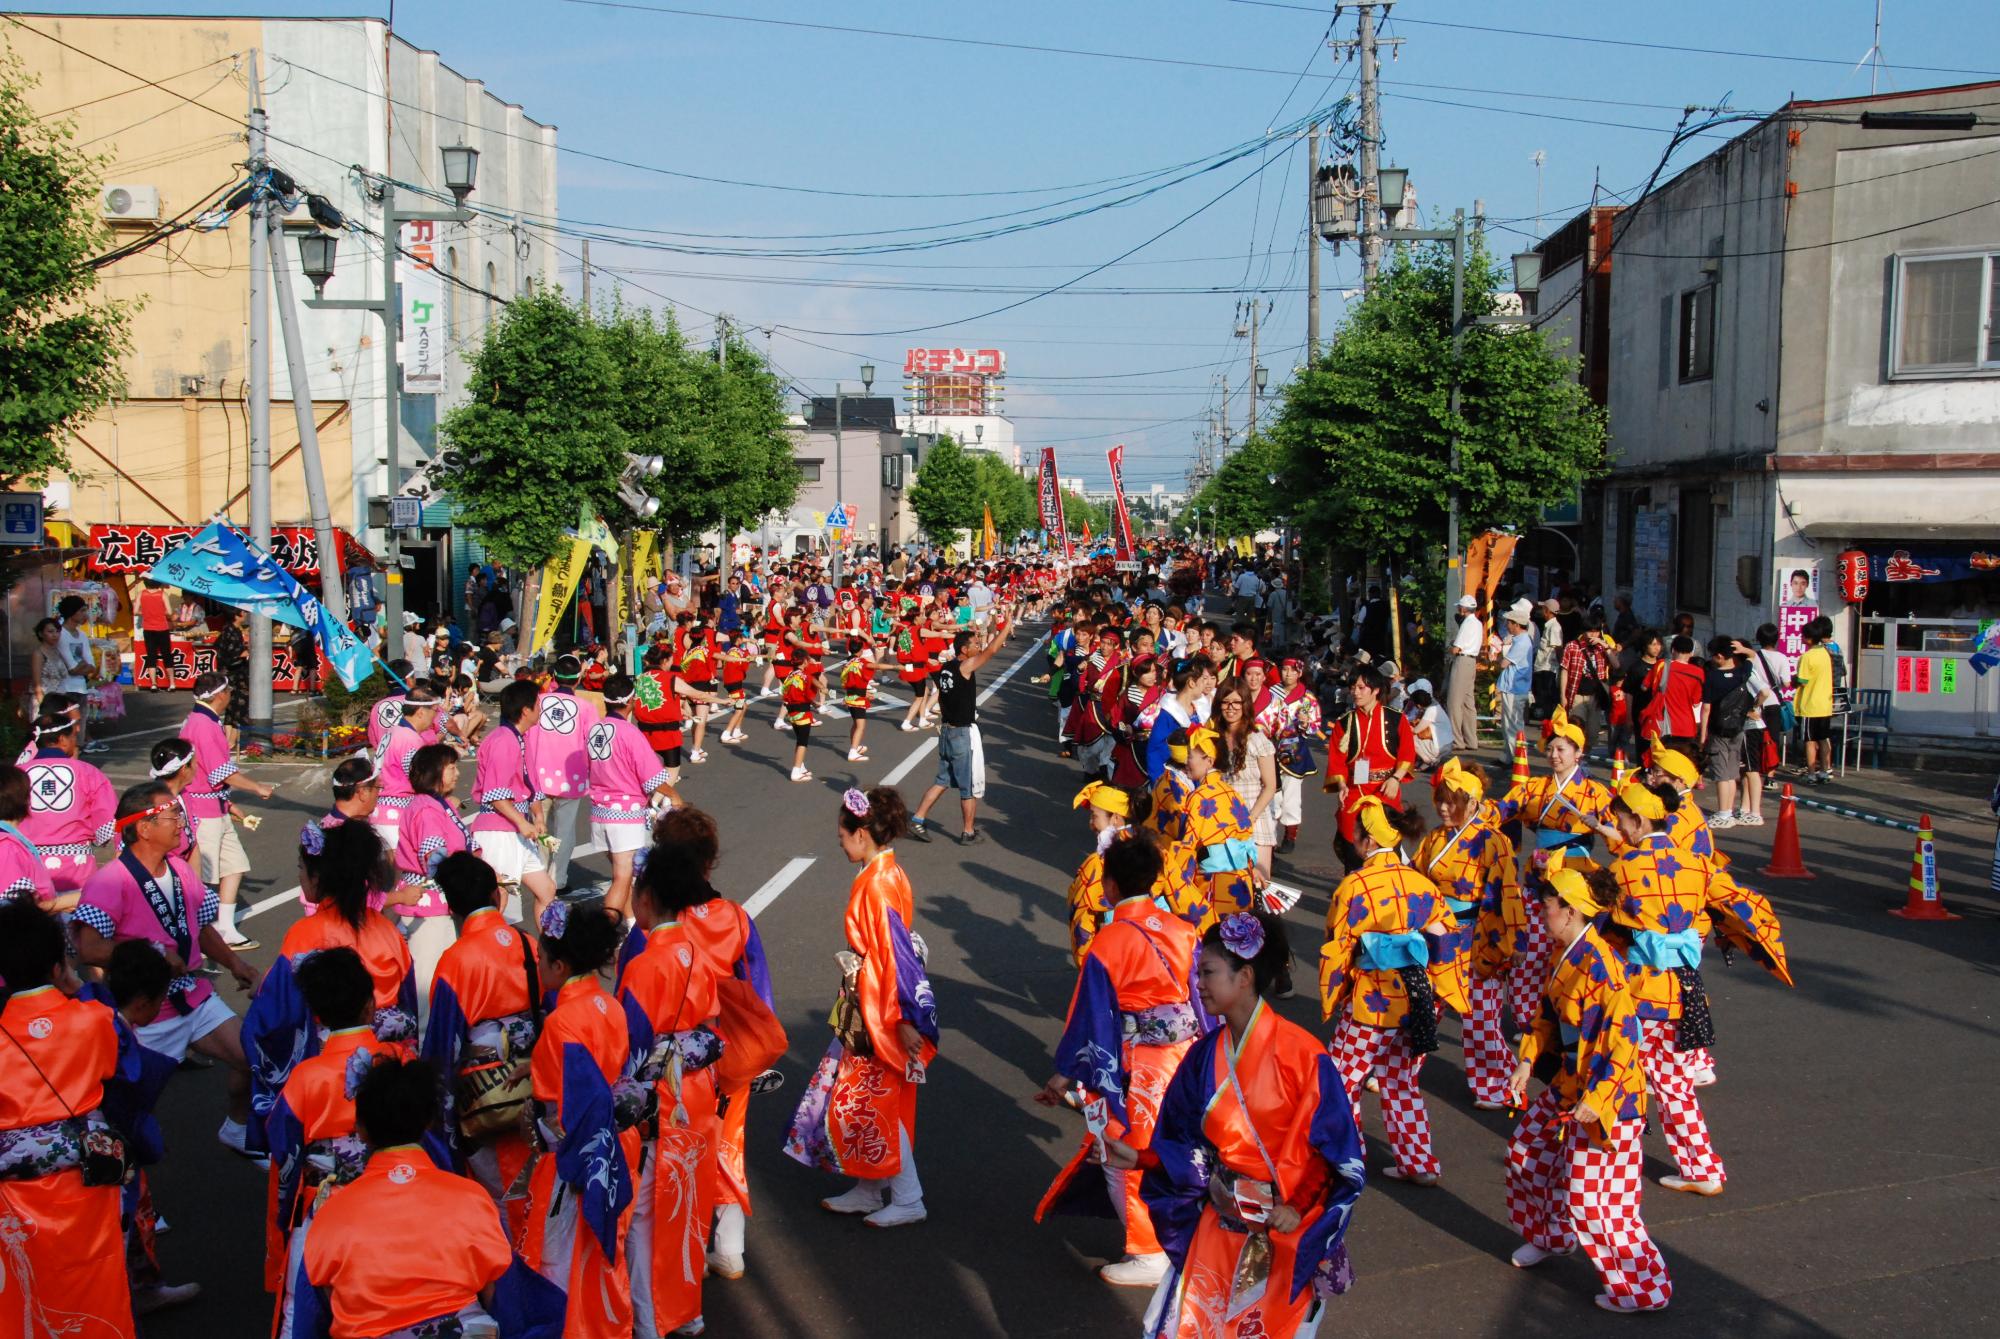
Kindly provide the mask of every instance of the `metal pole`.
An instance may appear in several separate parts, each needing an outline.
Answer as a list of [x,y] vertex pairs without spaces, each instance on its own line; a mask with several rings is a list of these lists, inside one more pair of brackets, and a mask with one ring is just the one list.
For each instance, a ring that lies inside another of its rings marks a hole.
[[[717,568],[718,582],[718,596],[726,587],[731,567],[732,547],[726,502],[719,519],[720,539]],[[717,360],[719,370],[726,378],[729,329],[729,320],[725,315],[717,314]]]
[[1360,143],[1362,197],[1359,203],[1358,227],[1364,288],[1371,284],[1378,270],[1383,241],[1379,234],[1383,224],[1379,201],[1379,155],[1381,128],[1378,89],[1378,66],[1374,6],[1364,3],[1358,6],[1361,114]]
[[1248,391],[1250,402],[1246,443],[1257,434],[1260,394],[1256,381],[1258,361],[1259,311],[1260,300],[1253,296],[1250,306],[1249,367],[1249,384]]
[[1307,291],[1307,331],[1308,367],[1316,361],[1319,341],[1321,288],[1320,267],[1320,240],[1315,210],[1315,192],[1319,162],[1320,130],[1316,123],[1309,128],[1307,238],[1308,260]]
[[1462,208],[1455,211],[1452,250],[1452,376],[1449,400],[1449,411],[1453,424],[1450,445],[1449,494],[1447,521],[1447,580],[1445,593],[1447,608],[1455,609],[1463,590],[1463,571],[1459,540],[1460,506],[1460,446],[1457,425],[1461,402],[1462,356],[1464,332],[1464,280],[1466,241],[1465,213]]
[[347,611],[337,535],[334,528],[318,444],[312,393],[304,356],[287,264],[282,253],[282,225],[273,214],[266,221],[270,241],[269,262],[275,285],[279,323],[284,342],[308,499],[318,548],[322,588],[321,601],[332,618],[345,622]]
[[[248,61],[249,112],[248,157],[255,190],[251,204],[249,262],[249,306],[246,356],[249,382],[249,501],[251,538],[268,553],[271,539],[270,484],[270,373],[268,276],[269,272],[267,221],[270,211],[265,132],[266,119],[261,100],[259,51],[252,49]],[[251,735],[269,735],[273,715],[272,632],[269,617],[253,612],[250,621],[248,712]]]
[[[844,390],[841,384],[836,384],[836,416],[835,427],[836,449],[836,506],[844,505],[844,445],[843,434]],[[843,576],[842,549],[845,545],[835,545],[831,558],[832,579],[837,583]]]
[[[386,479],[384,495],[391,498],[400,490],[400,372],[398,353],[401,314],[396,269],[400,230],[396,217],[394,184],[384,176],[382,183],[383,231],[383,356],[382,369],[384,406]],[[385,660],[395,658],[403,632],[404,594],[400,533],[395,527],[393,514],[385,531],[385,555],[388,565],[384,586]],[[522,623],[532,626],[532,610]]]
[[582,306],[587,315],[591,309],[591,273],[590,240],[586,238],[581,241],[581,264],[582,268],[581,287]]

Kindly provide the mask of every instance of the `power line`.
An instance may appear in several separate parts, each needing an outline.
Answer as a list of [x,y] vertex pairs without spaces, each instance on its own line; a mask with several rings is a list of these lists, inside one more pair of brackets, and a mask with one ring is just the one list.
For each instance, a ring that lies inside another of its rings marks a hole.
[[[1396,21],[1412,25],[1628,48],[1770,61],[1852,67],[1854,63],[1848,59],[1804,56],[1766,52],[1699,47],[1628,39],[1615,39],[1558,32],[1527,30],[1495,26],[1412,18],[1400,13]],[[2000,73],[1992,70],[1885,63],[1881,68],[1916,72],[1979,76],[1989,78],[2000,77]],[[1233,3],[1255,7],[1320,14],[1328,13],[1324,8],[1281,2],[1277,0],[1229,0]]]

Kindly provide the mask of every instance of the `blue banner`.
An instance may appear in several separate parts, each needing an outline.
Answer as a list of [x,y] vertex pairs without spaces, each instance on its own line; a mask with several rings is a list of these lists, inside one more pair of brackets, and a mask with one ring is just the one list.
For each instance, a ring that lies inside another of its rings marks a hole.
[[350,691],[371,673],[376,658],[346,625],[333,619],[323,605],[246,536],[224,522],[215,521],[147,571],[147,578],[308,631]]

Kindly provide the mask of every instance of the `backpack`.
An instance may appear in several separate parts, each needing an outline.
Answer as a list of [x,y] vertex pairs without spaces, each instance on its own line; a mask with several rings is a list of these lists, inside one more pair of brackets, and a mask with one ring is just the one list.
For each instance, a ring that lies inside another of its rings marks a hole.
[[1745,727],[1748,713],[1752,703],[1747,687],[1739,684],[1730,689],[1713,707],[1710,725],[1711,734],[1726,738],[1732,738],[1740,735]]

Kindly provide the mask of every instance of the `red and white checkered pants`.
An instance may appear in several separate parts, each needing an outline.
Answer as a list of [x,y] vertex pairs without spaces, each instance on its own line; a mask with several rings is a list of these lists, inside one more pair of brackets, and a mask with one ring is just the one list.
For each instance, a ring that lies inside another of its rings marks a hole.
[[1502,1016],[1503,1000],[1507,979],[1504,974],[1484,979],[1473,972],[1468,974],[1469,1011],[1461,1019],[1465,1074],[1472,1097],[1477,1101],[1505,1102],[1506,1086],[1516,1057],[1506,1041]]
[[1665,1135],[1682,1177],[1697,1181],[1726,1181],[1725,1167],[1715,1152],[1690,1075],[1690,1055],[1675,1050],[1679,1024],[1670,1021],[1644,1020],[1640,1060]]
[[1507,977],[1509,1003],[1517,1032],[1528,1032],[1539,1014],[1544,990],[1548,980],[1554,946],[1536,905],[1531,898],[1527,924],[1517,937],[1517,957]]
[[1353,1104],[1357,1131],[1362,1128],[1362,1084],[1373,1070],[1379,1077],[1380,1103],[1387,1132],[1399,1168],[1412,1175],[1436,1175],[1441,1169],[1432,1151],[1429,1122],[1418,1082],[1424,1057],[1412,1052],[1399,1029],[1361,1025],[1348,1015],[1341,1018],[1328,1048]]
[[1612,1297],[1650,1310],[1667,1306],[1673,1286],[1662,1257],[1645,1228],[1641,1214],[1643,1162],[1641,1121],[1623,1121],[1610,1129],[1604,1146],[1596,1147],[1576,1132],[1554,1091],[1546,1088],[1521,1116],[1508,1150],[1506,1194],[1510,1222],[1527,1242],[1550,1252],[1566,1252],[1580,1244]]

